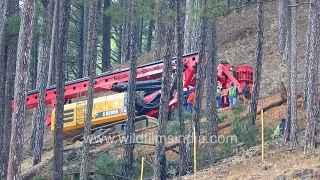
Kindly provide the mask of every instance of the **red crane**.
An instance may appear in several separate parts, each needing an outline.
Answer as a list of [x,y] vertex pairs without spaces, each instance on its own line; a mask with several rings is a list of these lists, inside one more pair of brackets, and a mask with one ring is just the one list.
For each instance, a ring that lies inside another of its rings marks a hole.
[[[249,81],[251,87],[252,89],[253,77],[253,69],[249,66],[238,66],[240,67],[231,66],[227,61],[221,61],[218,66],[218,84],[223,87],[223,105],[224,107],[228,106],[227,90],[232,80],[239,89],[240,94],[245,82]],[[152,81],[162,77],[163,69],[163,60],[139,66],[137,70],[137,91],[140,85],[143,90],[149,89],[154,91],[142,98],[144,102],[149,103],[153,101],[157,96],[159,99],[160,92],[159,83]],[[94,88],[95,93],[110,91],[119,92],[124,91],[129,78],[129,68],[108,72],[97,75]],[[184,82],[183,86],[187,88],[187,87],[191,86],[195,87],[196,83],[196,78],[195,78],[198,59],[198,53],[191,53],[183,56],[184,66]],[[87,77],[65,83],[65,104],[69,100],[83,96],[85,96],[88,89],[89,81]],[[38,90],[33,90],[28,92],[26,101],[27,109],[36,108],[38,103]],[[47,88],[46,93],[46,104],[52,104],[52,108],[55,108],[56,92],[56,86],[54,85]],[[172,112],[177,106],[177,94],[174,89],[175,83],[171,84],[172,90],[172,97],[169,106],[169,111]],[[157,117],[159,112],[157,108],[142,112],[148,116]],[[172,68],[173,72],[176,68],[176,58],[173,58]],[[50,114],[47,118],[46,123],[49,126],[51,122]],[[12,108],[14,104],[12,99]],[[215,86],[212,90],[216,90]],[[174,74],[172,78],[174,79]]]

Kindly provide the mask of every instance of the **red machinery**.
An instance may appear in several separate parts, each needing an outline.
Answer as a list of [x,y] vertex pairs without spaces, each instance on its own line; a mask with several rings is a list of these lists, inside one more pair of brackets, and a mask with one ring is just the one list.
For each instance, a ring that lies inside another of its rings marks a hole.
[[234,83],[238,88],[240,94],[242,94],[242,89],[247,81],[249,82],[250,86],[250,94],[252,89],[253,81],[253,71],[252,67],[248,66],[238,66],[240,67],[231,66],[228,62],[224,61],[220,61],[218,65],[218,84],[222,86],[223,90],[222,100],[223,102],[223,107],[227,107],[228,105],[228,99],[227,97],[228,93],[228,89],[230,86],[231,82],[235,82]]
[[[240,93],[246,81],[249,81],[251,87],[253,80],[253,71],[251,67],[247,66],[234,67],[225,62],[220,62],[218,66],[218,82],[223,88],[223,101],[224,107],[228,105],[227,92],[231,81],[233,81],[238,88]],[[112,72],[102,73],[96,77],[94,89],[95,93],[110,91],[119,92],[123,91],[123,84],[127,83],[129,79],[129,68],[120,70]],[[147,80],[152,83],[148,85],[151,87],[153,82],[149,81],[161,78],[163,70],[163,60],[139,66],[137,70],[137,84],[140,83],[146,85]],[[88,89],[89,82],[87,77],[65,83],[65,103],[74,98],[85,96]],[[195,87],[196,83],[195,74],[196,76],[196,65],[198,61],[198,53],[191,53],[183,56],[184,64],[184,87],[193,86]],[[38,101],[38,90],[28,91],[28,93],[26,101],[28,110],[29,109],[37,107]],[[46,93],[46,104],[52,104],[52,108],[55,108],[56,90],[55,84],[47,88]],[[148,94],[142,98],[144,102],[142,103],[152,103],[161,98],[159,85],[153,92]],[[176,108],[177,104],[176,92],[172,91],[172,97],[169,106],[169,111],[171,112]],[[157,117],[159,112],[158,108],[151,108],[142,112],[143,114],[148,116]],[[50,117],[47,117],[46,125],[50,125],[51,123]],[[172,67],[174,72],[176,66],[174,57]],[[216,86],[211,89],[216,90]],[[172,85],[173,90],[174,90],[174,85]]]

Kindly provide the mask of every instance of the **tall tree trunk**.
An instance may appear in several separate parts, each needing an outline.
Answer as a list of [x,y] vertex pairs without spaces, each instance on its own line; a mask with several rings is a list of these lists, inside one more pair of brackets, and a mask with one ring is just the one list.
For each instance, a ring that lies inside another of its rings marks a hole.
[[193,4],[193,0],[186,0],[186,13],[185,17],[184,36],[184,53],[190,53],[191,51],[191,44],[192,28],[192,22],[189,11],[191,11]]
[[125,11],[123,27],[122,34],[122,39],[123,37],[122,44],[122,62],[130,60],[130,52],[131,34],[131,29],[130,12],[130,8],[132,5],[132,0],[124,0],[123,2]]
[[88,47],[87,42],[87,35],[89,27],[88,26],[88,2],[90,1],[84,0],[83,0],[84,12],[84,18],[83,22],[84,24],[83,29],[84,27],[83,34],[83,42],[84,40],[83,55],[84,60],[83,63],[83,76],[86,77],[88,76],[88,70],[89,66],[88,68],[90,62],[86,61],[88,60],[84,58],[88,56],[86,55],[87,45]]
[[[205,69],[207,61],[206,60],[205,56],[206,36],[207,22],[207,17],[204,16],[206,15],[201,15],[200,20],[200,33],[198,39],[199,37],[199,57],[197,65],[197,72],[196,79],[197,77],[196,88],[196,93],[194,107],[194,112],[192,115],[192,119],[196,129],[197,137],[199,137],[200,133],[200,123],[201,113],[202,105],[201,107],[203,97],[204,83],[203,79],[205,78]],[[199,2],[200,8],[205,9],[206,7],[207,0],[200,0]]]
[[[0,89],[0,117],[4,117],[5,109],[5,92],[6,72],[6,61],[5,50],[6,40],[7,26],[8,6],[8,0],[6,0],[1,2],[0,3],[0,53],[0,82],[1,86]],[[5,162],[4,162],[2,154],[3,154],[4,148],[4,121],[0,120],[0,170],[2,170],[2,168]]]
[[320,43],[319,32],[320,34],[320,12],[319,5],[320,5],[318,1],[311,0],[310,3],[309,18],[309,22],[308,33],[311,33],[310,38],[308,43],[310,43],[310,47],[306,53],[309,54],[309,60],[308,67],[307,71],[309,71],[307,80],[308,80],[307,84],[308,88],[307,97],[307,118],[305,136],[305,151],[308,146],[312,146],[312,147],[316,148],[317,130],[316,128],[317,126],[319,103],[318,98],[318,67],[319,63]]
[[[29,88],[32,89],[36,89],[37,87],[37,76],[38,58],[38,54],[40,40],[40,36],[38,32],[36,31],[35,31],[33,40],[32,44],[31,57],[29,68]],[[40,24],[38,19],[36,17],[35,26],[36,27]]]
[[152,43],[152,39],[153,37],[152,35],[154,27],[154,20],[150,19],[148,25],[148,33],[147,38],[146,51],[149,52],[150,52]]
[[[280,0],[279,3],[279,53],[283,61],[285,60],[286,41],[287,40],[286,35],[287,37],[287,10],[288,12],[287,1],[289,0]],[[285,77],[287,72],[286,69],[286,63],[284,62],[280,62],[279,65],[281,73],[281,85],[283,85],[283,88],[281,94],[282,94],[282,98],[286,98],[286,90],[285,85],[287,82],[286,78]]]
[[77,63],[77,78],[83,78],[83,74],[84,54],[84,4],[83,0],[80,7],[80,11],[79,28],[79,42],[78,46]]
[[65,82],[65,71],[67,43],[68,37],[68,32],[70,13],[70,0],[56,0],[55,3],[59,3],[59,9],[54,13],[59,12],[59,24],[53,25],[56,29],[53,29],[53,31],[58,31],[58,37],[57,41],[58,45],[57,48],[56,61],[55,59],[56,65],[56,69],[57,73],[56,78],[56,109],[55,113],[54,134],[54,148],[53,179],[57,180],[61,180],[63,177],[63,120],[64,104],[65,100],[64,96]]
[[[306,55],[305,58],[305,71],[303,95],[303,100],[301,108],[304,109],[305,109],[307,105],[308,90],[308,86],[309,70],[308,72],[309,64],[312,54],[311,56],[310,52],[311,54],[314,47],[313,48],[314,28],[314,22],[315,18],[311,16],[315,16],[313,11],[315,11],[316,10],[312,9],[312,5],[310,5],[309,14],[308,26],[307,35]],[[310,3],[314,3],[314,1],[312,0],[310,0]]]
[[0,172],[2,172],[1,176],[0,174],[0,179],[5,179],[7,176],[9,153],[10,146],[12,117],[12,98],[14,95],[14,81],[17,56],[17,52],[18,36],[16,36],[8,40],[8,50],[7,69],[6,88],[5,92],[6,96],[5,102],[6,106],[4,122],[4,146],[3,144],[4,150],[2,155],[3,157],[3,163],[1,167],[0,168]]
[[[111,49],[111,17],[106,15],[107,14],[103,13],[103,37],[102,60],[102,72],[106,72],[109,67],[110,67],[111,61],[110,57]],[[104,0],[104,12],[110,7],[111,1],[112,0]]]
[[186,148],[184,140],[185,134],[185,128],[183,102],[184,97],[183,88],[183,72],[184,68],[183,55],[183,46],[184,46],[183,42],[184,28],[183,23],[184,25],[182,12],[184,9],[184,3],[180,0],[176,0],[176,18],[177,28],[176,26],[177,34],[177,75],[176,73],[177,78],[177,82],[178,102],[178,108],[179,130],[180,142],[179,147],[179,157],[180,155],[179,164],[179,176],[185,175],[187,171],[186,160]]
[[35,0],[24,0],[23,3],[22,17],[20,27],[18,46],[17,55],[17,63],[15,79],[15,86],[16,90],[14,93],[14,108],[12,122],[12,129],[11,142],[9,154],[8,174],[7,179],[19,179],[20,174],[21,170],[21,163],[23,151],[23,135],[24,131],[23,127],[25,120],[25,112],[26,106],[25,102],[27,89],[28,70],[29,62],[31,51],[31,46],[33,35],[33,31],[35,15]]
[[162,37],[164,30],[163,18],[164,0],[157,0],[156,10],[156,18],[155,23],[156,21],[155,30],[155,37],[153,55],[153,60],[156,61],[160,59],[161,57],[161,51],[163,43],[163,37]]
[[[287,102],[286,113],[287,119],[286,121],[284,135],[283,140],[286,144],[289,140],[290,142],[291,124],[291,77],[290,79],[291,73],[291,32],[291,19],[292,13],[290,9],[287,12],[287,20],[288,18],[287,24],[287,28],[289,31],[287,34],[286,45],[286,49],[285,53],[284,58],[286,62],[287,72],[288,79],[287,80]],[[285,0],[287,1],[287,4],[289,4],[289,0]]]
[[[172,59],[174,46],[173,42],[174,34],[174,23],[168,23],[163,27],[166,29],[165,42],[165,50],[164,65],[162,81],[161,94],[158,122],[159,122],[158,128],[157,139],[158,141],[156,147],[156,151],[154,163],[154,168],[153,179],[166,179],[166,166],[165,143],[165,137],[167,125],[169,106],[170,88],[171,87],[167,85],[170,84],[172,73]],[[173,14],[175,7],[175,0],[169,0],[166,13],[165,20],[174,20]],[[159,21],[164,19],[156,19]],[[159,16],[156,17],[159,18]]]
[[118,50],[117,55],[118,53],[117,62],[119,64],[121,64],[122,48],[122,30],[123,32],[122,28],[122,24],[120,25],[119,26],[119,32],[118,45],[117,43],[118,47],[117,46]]
[[143,36],[144,22],[142,17],[140,20],[139,35],[139,45],[138,50],[139,48],[139,54],[143,53],[142,52],[143,40]]
[[[5,98],[5,108],[3,132],[4,134],[3,138],[4,142],[3,146],[3,150],[0,156],[2,155],[2,160],[0,160],[0,172],[0,179],[5,179],[7,176],[8,164],[10,144],[11,133],[12,103],[12,97],[14,96],[13,91],[14,93],[14,77],[16,61],[17,57],[17,53],[18,35],[15,35],[7,39],[7,62],[6,73]],[[18,0],[9,1],[8,8],[9,17],[10,16],[15,16],[18,14],[19,10],[19,2]],[[12,32],[10,33],[14,33],[16,32]],[[19,33],[18,31],[17,34]]]
[[93,1],[89,2],[88,7],[89,5],[88,14],[88,27],[92,28],[88,28],[87,39],[86,62],[90,62],[89,67],[89,85],[87,101],[86,116],[84,131],[84,142],[82,148],[82,158],[80,174],[80,180],[84,180],[88,179],[89,163],[89,151],[90,143],[89,139],[91,132],[91,126],[93,107],[94,90],[96,71],[97,50],[98,42],[99,28],[100,20],[99,22],[101,11],[101,0]]
[[207,81],[206,88],[206,94],[207,100],[206,98],[207,108],[206,114],[207,122],[207,135],[208,139],[207,146],[208,156],[208,160],[209,162],[214,160],[213,152],[214,150],[214,146],[213,142],[216,142],[216,138],[218,137],[218,133],[217,110],[217,103],[216,99],[217,95],[217,91],[213,88],[218,86],[217,85],[217,67],[218,63],[217,48],[217,41],[218,43],[217,36],[216,24],[214,21],[213,23],[209,25],[208,34],[209,39],[208,46],[208,60],[206,72],[207,72],[206,83]]
[[201,36],[199,32],[201,31],[200,28],[201,24],[200,23],[201,14],[199,10],[198,12],[197,9],[201,9],[201,0],[194,0],[192,10],[191,10],[193,18],[191,22],[191,27],[189,28],[192,28],[191,33],[191,40],[190,38],[191,44],[191,50],[190,52],[198,51],[201,43],[199,38],[197,37]]
[[[198,140],[200,133],[200,122],[202,106],[202,102],[204,87],[204,83],[203,79],[205,78],[205,70],[206,64],[205,53],[206,37],[207,21],[206,12],[207,14],[207,9],[205,8],[207,3],[207,0],[200,0],[199,3],[199,8],[203,10],[205,12],[200,15],[200,20],[199,47],[199,56],[197,65],[196,84],[196,90],[195,101],[193,109],[192,120],[192,124],[190,127],[189,133],[188,137],[193,137],[193,127],[195,128],[196,134],[196,139],[193,141],[198,141]],[[193,167],[192,157],[193,157],[192,153],[193,153],[192,147],[193,143],[188,143],[187,146],[187,159],[188,167]],[[190,140],[187,141],[190,142]]]
[[256,114],[258,103],[259,94],[260,88],[261,75],[262,67],[263,45],[263,41],[264,21],[263,2],[262,0],[258,0],[257,13],[257,38],[256,57],[256,61],[254,67],[254,81],[252,95],[250,102],[249,115],[249,120],[248,125],[249,127],[253,127],[255,126],[256,118]]
[[[123,25],[124,20],[121,24],[120,22],[119,28],[119,32],[118,45],[118,57],[117,62],[119,65],[122,61],[123,51],[123,39],[124,23]],[[122,7],[124,6],[124,2],[123,1],[125,0],[120,0],[120,6]]]
[[[31,128],[30,143],[29,143],[31,152],[34,152],[35,136],[37,129],[38,128],[36,123],[37,117],[37,109],[33,109],[33,114]],[[39,58],[37,61],[37,68],[28,68],[31,69],[35,69],[40,71],[40,69],[43,64],[43,63],[41,60],[41,55],[43,54],[42,50],[43,46],[43,37],[40,36],[38,42],[34,42],[39,44],[36,47],[39,49],[33,53],[35,53],[39,54],[32,59]],[[32,89],[39,89],[39,86],[41,82],[39,81],[38,80],[40,76],[40,74],[38,73],[36,73],[37,77],[35,77],[36,84],[34,88],[32,86]],[[35,70],[30,70],[30,76],[34,76],[33,71]],[[34,66],[33,62],[31,61],[30,65],[31,67]],[[33,80],[33,77],[32,78]]]
[[[131,143],[135,140],[133,139],[134,135],[134,131],[135,113],[135,99],[136,87],[137,65],[137,60],[139,52],[139,46],[137,42],[139,38],[139,21],[137,20],[133,20],[132,23],[131,35],[130,33],[132,41],[133,40],[130,45],[132,56],[131,60],[130,61],[130,73],[128,89],[128,97],[127,112],[126,131],[125,138],[126,136],[127,143]],[[133,155],[134,146],[133,144],[129,144],[124,146],[124,161],[122,165],[122,175],[126,177],[131,177],[133,173],[133,169],[134,153]],[[131,6],[129,10],[133,15],[137,13],[135,7]]]
[[45,110],[46,105],[45,100],[46,94],[46,90],[48,78],[48,69],[49,65],[47,60],[50,58],[50,49],[51,39],[53,16],[54,4],[54,0],[49,0],[47,1],[43,1],[44,15],[44,22],[42,32],[43,30],[43,37],[41,41],[39,55],[40,56],[39,60],[40,64],[39,69],[38,67],[39,72],[37,80],[37,85],[39,89],[38,106],[35,121],[35,133],[33,159],[33,165],[38,164],[41,160],[43,143],[44,127],[44,123],[46,112],[46,108]]
[[128,0],[121,0],[122,5],[125,12],[124,15],[123,20],[123,24],[121,38],[122,38],[121,40],[122,44],[121,49],[121,62],[124,62],[125,61],[126,41],[126,35],[128,26],[128,22],[127,7],[128,6],[127,3]]
[[296,9],[296,0],[290,0],[291,10],[291,16],[290,20],[291,24],[291,28],[290,32],[291,36],[291,57],[290,55],[291,60],[290,64],[291,70],[291,76],[290,74],[291,82],[290,80],[291,86],[291,120],[290,139],[290,143],[291,147],[296,146],[297,144],[297,135],[296,137],[297,129],[297,45],[296,26],[297,28],[296,21],[297,16]]
[[59,3],[55,3],[54,6],[54,12],[52,29],[52,33],[50,49],[50,56],[48,72],[48,80],[47,85],[48,87],[53,84],[54,84],[55,80],[56,64],[55,60],[57,59],[58,48],[59,24]]

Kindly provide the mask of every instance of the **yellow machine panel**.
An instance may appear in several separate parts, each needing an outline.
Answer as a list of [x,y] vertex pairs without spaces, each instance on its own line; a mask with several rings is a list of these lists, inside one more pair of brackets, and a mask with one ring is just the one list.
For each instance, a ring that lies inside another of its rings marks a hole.
[[[127,115],[126,106],[127,102],[126,93],[120,93],[97,98],[93,99],[93,109],[92,118],[93,118],[91,123],[93,128],[118,121],[126,119]],[[74,137],[78,135],[83,133],[85,117],[86,115],[86,111],[87,101],[81,101],[75,103],[64,105],[64,122],[63,129],[65,140],[69,140]],[[51,123],[51,128],[52,132],[54,131],[55,115],[55,108],[52,112]]]

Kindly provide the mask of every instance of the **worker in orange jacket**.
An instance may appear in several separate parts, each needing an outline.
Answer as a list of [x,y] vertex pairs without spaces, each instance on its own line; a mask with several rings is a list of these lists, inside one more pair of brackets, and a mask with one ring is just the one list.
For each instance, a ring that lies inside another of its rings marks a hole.
[[195,101],[195,88],[191,87],[190,89],[189,87],[190,92],[191,92],[187,100],[188,107],[187,111],[188,109],[188,112],[192,114],[193,105]]

